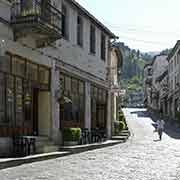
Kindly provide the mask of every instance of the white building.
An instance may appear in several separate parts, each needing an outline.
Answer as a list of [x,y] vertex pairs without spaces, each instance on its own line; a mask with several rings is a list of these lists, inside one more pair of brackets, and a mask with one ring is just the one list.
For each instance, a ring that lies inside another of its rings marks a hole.
[[[0,84],[0,152],[2,155],[11,153],[12,147],[12,135],[36,135],[45,137],[57,144],[62,143],[62,130],[67,127],[96,128],[103,128],[107,131],[108,137],[111,137],[111,96],[109,84],[108,67],[110,64],[110,41],[117,37],[92,15],[74,0],[28,0],[24,1],[20,0],[8,1],[4,0],[0,0],[0,45],[1,49]],[[68,102],[71,102],[69,106]]]

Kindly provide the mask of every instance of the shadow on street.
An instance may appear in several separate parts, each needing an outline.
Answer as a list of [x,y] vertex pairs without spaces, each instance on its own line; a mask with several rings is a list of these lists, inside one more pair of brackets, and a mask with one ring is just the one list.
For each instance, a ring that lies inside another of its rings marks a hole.
[[[164,118],[165,124],[164,133],[165,133],[172,138],[176,139],[180,139],[180,127],[176,124],[178,123],[171,121],[173,120],[165,120]],[[131,112],[131,114],[135,114],[138,116],[136,117],[143,118],[147,118],[147,117],[151,119],[154,123],[152,123],[152,125],[155,129],[156,125],[156,121],[160,118],[159,115],[158,115],[154,113],[146,111],[148,110],[141,109],[143,110],[137,109],[139,110],[133,110],[135,111]]]

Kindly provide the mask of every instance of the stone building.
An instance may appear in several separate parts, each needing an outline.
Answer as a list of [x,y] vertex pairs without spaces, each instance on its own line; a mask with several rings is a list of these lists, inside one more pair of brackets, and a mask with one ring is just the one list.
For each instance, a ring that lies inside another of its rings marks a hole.
[[152,85],[152,72],[153,74],[152,69],[152,63],[149,63],[145,65],[144,68],[144,79],[143,83],[144,93],[144,105],[148,108],[150,108],[151,107],[152,99],[151,89]]
[[168,65],[168,74],[169,78],[168,83],[169,87],[168,102],[168,113],[171,117],[175,118],[176,112],[180,111],[179,110],[179,106],[180,86],[180,62],[179,64],[180,56],[180,42],[179,39],[169,55],[167,59],[168,59],[169,64]]
[[160,84],[158,80],[159,76],[161,76],[164,72],[165,71],[166,71],[168,65],[167,56],[165,55],[158,55],[154,57],[154,59],[152,63],[152,84],[151,89],[152,97],[152,101],[151,108],[155,111],[159,112],[160,110],[160,104],[159,93],[161,86],[160,88]]
[[115,35],[92,15],[74,0],[14,0],[10,1],[6,0],[0,0],[0,47],[1,51],[0,64],[0,155],[8,155],[12,150],[12,135],[35,135],[51,141],[55,144],[62,144],[62,130],[67,127],[96,128],[103,128],[107,131],[108,137],[111,137],[111,94],[109,84],[108,66],[110,65],[110,41],[116,39]]
[[168,69],[162,73],[157,79],[157,83],[158,82],[160,86],[159,90],[159,94],[160,108],[161,114],[162,112],[164,116],[168,116],[168,95],[169,91],[168,84]]

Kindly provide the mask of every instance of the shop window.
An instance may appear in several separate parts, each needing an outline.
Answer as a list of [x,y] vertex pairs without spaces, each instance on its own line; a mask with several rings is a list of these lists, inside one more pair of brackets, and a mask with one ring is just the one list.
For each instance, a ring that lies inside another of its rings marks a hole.
[[67,76],[65,78],[65,88],[67,91],[71,91],[71,78]]
[[78,83],[77,79],[72,78],[72,91],[76,93],[78,92]]
[[[60,77],[60,81],[62,85],[63,83],[65,88],[63,94],[61,94],[60,103],[60,108],[62,121],[69,121],[75,123],[77,123],[77,125],[82,122],[83,124],[84,120],[84,83],[81,81],[72,77],[61,74]],[[63,82],[64,80],[64,84]]]
[[5,78],[4,74],[0,73],[0,123],[4,123],[5,121]]
[[15,56],[12,58],[12,73],[16,75],[24,77],[25,75],[25,61],[24,61],[21,59]]
[[26,66],[27,70],[26,74],[27,72],[27,79],[34,81],[37,81],[38,79],[38,66],[35,64],[27,62],[27,68]]
[[0,56],[0,71],[6,72],[10,72],[10,56]]
[[14,109],[14,101],[15,103],[14,98],[15,93],[14,90],[14,77],[9,75],[8,77],[7,75],[7,85],[6,92],[7,90],[6,94],[7,94],[6,102],[7,100],[6,105],[7,113],[7,117],[6,121],[9,122],[11,122],[11,125],[14,121],[14,116],[15,118]]
[[84,94],[85,93],[84,90],[85,90],[84,83],[80,81],[79,82],[79,92],[80,94]]

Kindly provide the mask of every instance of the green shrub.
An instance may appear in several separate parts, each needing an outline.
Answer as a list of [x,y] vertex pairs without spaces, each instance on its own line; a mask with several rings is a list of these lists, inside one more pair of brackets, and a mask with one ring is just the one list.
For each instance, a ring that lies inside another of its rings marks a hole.
[[81,129],[79,128],[65,128],[63,131],[63,137],[64,141],[78,141],[80,138]]
[[126,129],[126,124],[122,121],[115,121],[114,124],[114,133],[115,135],[119,135],[120,132],[124,129]]
[[119,124],[119,131],[121,131],[125,129],[126,127],[125,123],[122,121],[120,121]]

